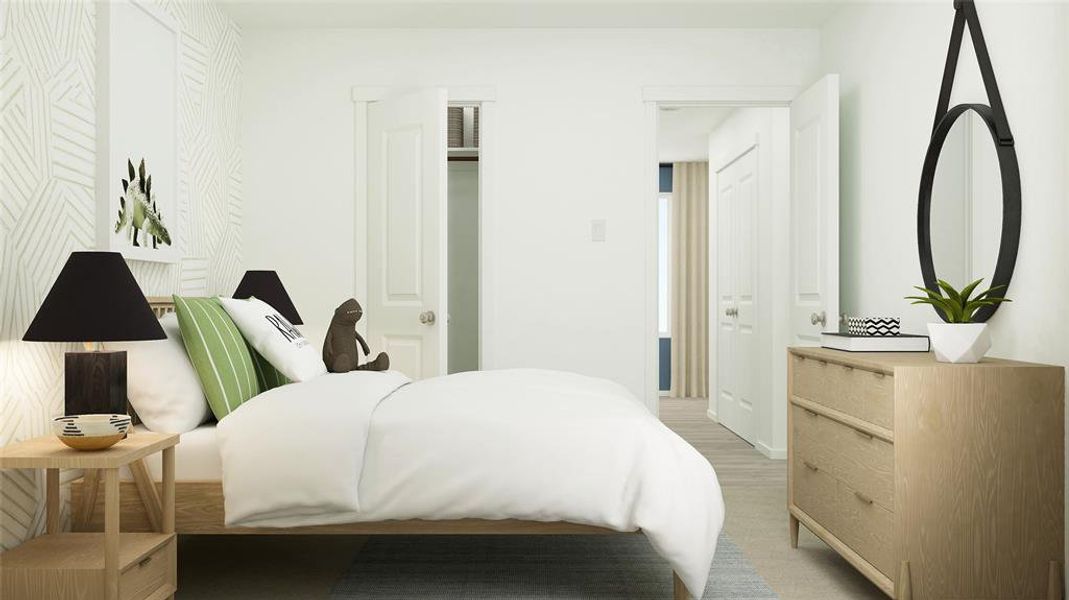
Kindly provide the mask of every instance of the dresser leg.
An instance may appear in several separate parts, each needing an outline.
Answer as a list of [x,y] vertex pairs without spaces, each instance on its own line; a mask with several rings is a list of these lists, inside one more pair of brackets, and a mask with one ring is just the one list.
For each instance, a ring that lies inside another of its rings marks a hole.
[[1050,561],[1048,573],[1048,585],[1047,600],[1063,600],[1062,577],[1062,569],[1061,564],[1057,561]]
[[690,595],[682,581],[679,577],[677,573],[673,570],[673,600],[691,600]]
[[794,513],[788,511],[787,516],[790,520],[791,538],[791,548],[795,548],[799,547],[799,518],[794,517]]
[[895,587],[895,596],[896,600],[912,600],[912,592],[910,566],[909,561],[901,561],[898,578]]

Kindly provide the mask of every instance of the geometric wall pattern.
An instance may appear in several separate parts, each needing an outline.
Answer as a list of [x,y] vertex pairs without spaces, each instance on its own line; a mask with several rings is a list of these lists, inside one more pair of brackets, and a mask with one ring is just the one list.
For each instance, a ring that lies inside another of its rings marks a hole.
[[[92,1],[0,2],[0,445],[48,433],[50,417],[62,412],[63,385],[61,378],[64,345],[20,342],[21,337],[70,252],[95,247],[95,7]],[[180,24],[179,105],[178,247],[184,259],[173,264],[130,261],[131,269],[146,295],[228,293],[242,275],[241,241],[242,189],[238,136],[241,63],[239,27],[214,3],[172,0],[159,3]],[[43,530],[43,473],[35,471],[7,472],[0,477],[0,550],[16,545]]]

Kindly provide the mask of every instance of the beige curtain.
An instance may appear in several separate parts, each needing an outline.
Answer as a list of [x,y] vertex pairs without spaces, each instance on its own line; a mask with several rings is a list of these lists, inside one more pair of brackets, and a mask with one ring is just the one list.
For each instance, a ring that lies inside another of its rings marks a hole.
[[707,162],[683,162],[673,164],[673,181],[671,209],[671,273],[670,277],[671,299],[670,309],[671,331],[671,397],[708,397],[708,246],[709,242],[708,227],[709,175]]

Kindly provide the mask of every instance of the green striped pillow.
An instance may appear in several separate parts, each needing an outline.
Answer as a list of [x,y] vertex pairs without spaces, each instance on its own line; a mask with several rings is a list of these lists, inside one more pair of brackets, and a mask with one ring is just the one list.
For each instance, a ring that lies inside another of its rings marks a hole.
[[252,356],[257,378],[262,392],[291,383],[289,379],[279,371],[250,345],[248,345],[249,352]]
[[253,358],[239,330],[218,301],[213,298],[198,298],[173,296],[175,307],[184,344],[188,355],[198,375],[208,402],[216,418],[221,420],[243,403],[262,391]]

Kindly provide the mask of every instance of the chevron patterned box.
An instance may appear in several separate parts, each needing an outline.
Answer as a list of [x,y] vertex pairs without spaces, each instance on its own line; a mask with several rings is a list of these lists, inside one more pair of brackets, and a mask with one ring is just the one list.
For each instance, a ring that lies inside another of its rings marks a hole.
[[900,333],[901,319],[898,317],[848,317],[848,333],[855,335],[880,337],[891,336],[898,336]]

